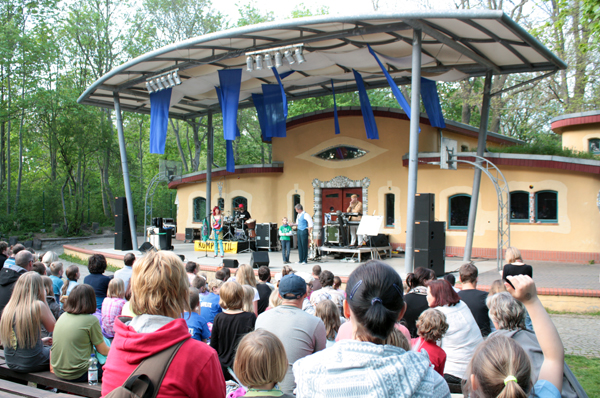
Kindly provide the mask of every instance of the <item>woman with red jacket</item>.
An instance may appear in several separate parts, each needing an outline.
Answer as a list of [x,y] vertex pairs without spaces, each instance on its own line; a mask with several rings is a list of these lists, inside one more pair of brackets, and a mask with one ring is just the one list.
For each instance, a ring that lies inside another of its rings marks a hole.
[[169,251],[160,251],[155,253],[150,252],[135,264],[130,282],[132,287],[131,309],[137,316],[123,323],[124,318],[115,320],[115,337],[112,343],[110,352],[103,370],[102,397],[122,385],[143,360],[184,340],[185,341],[171,362],[156,398],[179,397],[225,397],[226,392],[224,379],[217,353],[206,344],[190,338],[186,322],[181,317],[184,312],[191,312],[189,305],[189,284],[187,274],[179,257]]

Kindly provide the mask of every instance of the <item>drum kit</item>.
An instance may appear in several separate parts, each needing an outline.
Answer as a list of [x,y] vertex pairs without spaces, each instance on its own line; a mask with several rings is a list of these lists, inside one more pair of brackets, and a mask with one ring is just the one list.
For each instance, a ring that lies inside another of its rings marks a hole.
[[256,238],[256,219],[249,219],[245,221],[242,218],[230,215],[226,215],[224,218],[224,235],[223,239],[231,241],[248,241]]

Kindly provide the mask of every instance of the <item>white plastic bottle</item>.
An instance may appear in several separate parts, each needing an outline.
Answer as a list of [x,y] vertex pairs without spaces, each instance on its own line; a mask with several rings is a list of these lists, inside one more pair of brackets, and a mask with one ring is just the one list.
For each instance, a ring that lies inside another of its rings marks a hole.
[[92,353],[89,361],[88,374],[88,384],[91,385],[97,385],[98,383],[98,361],[96,358],[94,353]]

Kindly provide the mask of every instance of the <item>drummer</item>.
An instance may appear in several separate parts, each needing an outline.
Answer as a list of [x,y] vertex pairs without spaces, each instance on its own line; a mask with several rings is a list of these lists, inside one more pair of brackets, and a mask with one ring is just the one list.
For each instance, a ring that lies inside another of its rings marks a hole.
[[244,204],[239,204],[237,211],[237,215],[236,217],[241,220],[245,225],[245,222],[252,218],[249,212],[245,210],[245,208]]

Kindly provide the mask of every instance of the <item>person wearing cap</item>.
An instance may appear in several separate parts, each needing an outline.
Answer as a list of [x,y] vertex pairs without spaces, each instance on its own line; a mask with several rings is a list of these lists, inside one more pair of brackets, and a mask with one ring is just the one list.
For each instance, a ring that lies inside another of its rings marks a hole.
[[244,226],[247,220],[251,219],[251,216],[249,212],[245,210],[245,205],[243,204],[239,204],[237,211],[238,215],[238,218],[242,220],[244,222]]
[[282,300],[282,304],[263,313],[256,320],[255,328],[269,331],[276,335],[283,343],[289,362],[288,370],[284,379],[279,385],[283,393],[292,394],[296,386],[292,367],[296,361],[309,355],[325,349],[327,340],[325,325],[321,319],[302,311],[302,304],[307,295],[307,284],[303,278],[294,274],[289,274],[282,278],[279,285],[279,295]]

